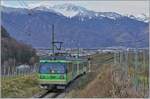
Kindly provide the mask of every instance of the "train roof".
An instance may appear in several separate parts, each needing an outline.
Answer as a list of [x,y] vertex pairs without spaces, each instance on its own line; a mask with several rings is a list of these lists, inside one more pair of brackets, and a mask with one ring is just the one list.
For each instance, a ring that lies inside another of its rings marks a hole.
[[78,57],[64,56],[54,56],[56,57],[50,56],[44,56],[46,57],[42,57],[40,58],[40,62],[59,62],[64,63],[77,62],[85,62],[86,60],[87,59],[83,59]]

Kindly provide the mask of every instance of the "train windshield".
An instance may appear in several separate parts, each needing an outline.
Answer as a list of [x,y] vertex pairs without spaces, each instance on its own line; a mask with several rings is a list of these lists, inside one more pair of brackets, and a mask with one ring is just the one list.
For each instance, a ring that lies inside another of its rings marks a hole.
[[42,74],[61,74],[65,73],[66,69],[64,68],[66,67],[64,63],[41,63],[40,66],[39,72]]

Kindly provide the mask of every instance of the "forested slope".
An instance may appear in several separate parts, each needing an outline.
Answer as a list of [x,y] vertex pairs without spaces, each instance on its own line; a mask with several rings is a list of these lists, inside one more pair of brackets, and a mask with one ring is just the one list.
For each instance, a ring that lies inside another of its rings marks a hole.
[[36,54],[35,49],[34,49],[30,46],[23,43],[24,42],[19,42],[17,41],[9,35],[9,34],[3,26],[1,26],[1,60],[2,66],[5,65],[12,65],[12,62],[13,64],[15,60],[15,65],[24,64],[34,64],[36,62],[37,58]]

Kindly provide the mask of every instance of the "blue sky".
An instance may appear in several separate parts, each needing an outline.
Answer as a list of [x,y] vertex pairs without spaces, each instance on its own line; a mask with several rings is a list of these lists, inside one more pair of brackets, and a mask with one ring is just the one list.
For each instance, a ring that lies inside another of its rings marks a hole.
[[[40,0],[32,0],[34,1],[30,0],[2,0],[1,3],[2,5],[12,7],[27,7],[32,8],[36,6],[45,5],[53,6],[53,5],[65,3],[70,3],[84,7],[90,10],[93,10],[98,12],[102,11],[103,12],[116,12],[122,14],[130,14],[137,15],[142,13],[147,15],[148,17],[149,13],[149,0],[145,1],[56,1]],[[29,6],[25,6],[22,1],[24,1],[26,5],[27,5]]]

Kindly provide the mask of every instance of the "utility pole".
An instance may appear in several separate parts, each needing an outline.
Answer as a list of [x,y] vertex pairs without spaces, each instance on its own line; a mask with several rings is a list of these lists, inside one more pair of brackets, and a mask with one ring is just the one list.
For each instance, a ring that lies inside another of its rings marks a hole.
[[126,72],[126,76],[127,78],[125,79],[128,79],[128,49],[126,49],[125,59],[126,61],[125,62]]
[[[146,57],[145,51],[144,49],[142,55],[143,53],[143,64],[144,72],[146,72],[146,61],[145,63],[146,60],[145,55]],[[144,95],[145,97],[146,87],[146,80],[144,78]],[[146,73],[146,77],[147,79],[147,75]]]
[[54,23],[52,26],[52,43],[51,41],[52,47],[52,55],[55,55],[55,52],[54,49],[55,51],[54,46]]
[[115,49],[114,54],[114,65],[117,65],[117,51]]
[[89,57],[88,59],[89,71],[90,73],[91,71],[91,58]]
[[[135,75],[134,74],[135,80],[135,86],[137,92],[138,83],[137,74],[138,61],[138,51],[137,44],[136,40],[134,40],[135,50],[135,69],[134,73]],[[137,38],[137,34],[135,34],[136,39]]]

